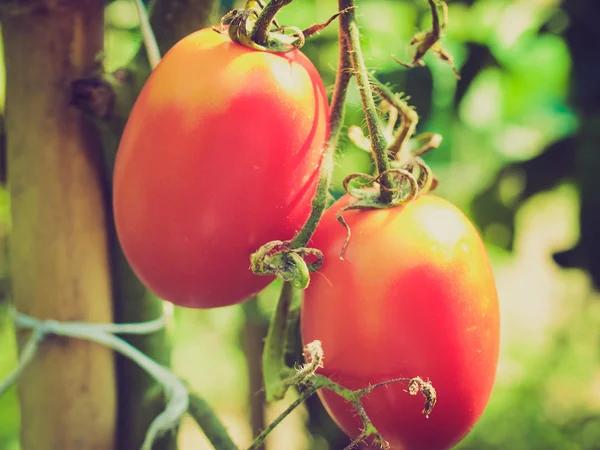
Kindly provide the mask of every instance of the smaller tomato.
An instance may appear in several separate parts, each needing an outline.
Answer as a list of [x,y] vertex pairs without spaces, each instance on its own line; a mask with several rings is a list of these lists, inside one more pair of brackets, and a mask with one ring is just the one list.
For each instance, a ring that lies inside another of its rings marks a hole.
[[[453,446],[467,434],[483,412],[493,387],[499,352],[499,313],[496,289],[488,254],[476,230],[459,209],[439,197],[425,195],[403,206],[382,210],[347,211],[343,214],[353,233],[342,261],[339,254],[347,232],[336,220],[337,211],[352,200],[347,194],[327,211],[310,244],[324,252],[324,263],[320,271],[312,276],[310,285],[305,292],[301,321],[303,344],[320,339],[324,353],[324,368],[319,372],[347,388],[356,389],[399,377],[430,379],[437,392],[437,402],[429,418],[422,414],[424,400],[422,396],[410,396],[405,390],[407,384],[392,384],[376,389],[363,399],[365,409],[374,424],[394,450],[441,450]],[[350,437],[360,436],[362,424],[351,405],[331,391],[321,390],[319,394],[331,416]]]

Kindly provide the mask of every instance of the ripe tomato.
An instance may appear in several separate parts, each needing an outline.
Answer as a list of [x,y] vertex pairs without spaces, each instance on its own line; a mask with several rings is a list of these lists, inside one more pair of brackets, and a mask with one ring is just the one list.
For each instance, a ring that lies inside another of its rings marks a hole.
[[179,305],[198,308],[218,307],[241,302],[266,286],[273,278],[253,275],[249,267],[249,255],[270,240],[292,238],[308,217],[328,129],[328,109],[326,92],[317,70],[300,51],[278,54],[255,51],[232,42],[227,36],[206,29],[194,33],[177,43],[166,55],[148,79],[131,113],[119,146],[114,174],[114,214],[119,239],[125,254],[136,274],[157,295]]
[[[310,286],[306,290],[301,319],[303,343],[321,340],[324,353],[324,368],[319,372],[348,388],[356,389],[394,378],[420,376],[431,381],[437,392],[437,402],[429,418],[422,414],[424,399],[421,395],[411,397],[406,391],[406,384],[392,384],[377,389],[363,398],[365,408],[376,427],[395,450],[437,450],[449,448],[464,437],[482,414],[493,387],[499,352],[499,314],[496,288],[488,256],[479,235],[466,217],[453,205],[438,197],[426,195],[402,207],[383,210],[346,211],[344,217],[353,231],[343,260],[338,256],[347,232],[335,219],[336,212],[350,201],[347,194],[329,209],[318,228],[310,245],[324,252],[324,265],[320,271],[312,275]],[[351,406],[331,391],[321,390],[319,395],[333,418],[349,436],[358,437],[362,424]]]

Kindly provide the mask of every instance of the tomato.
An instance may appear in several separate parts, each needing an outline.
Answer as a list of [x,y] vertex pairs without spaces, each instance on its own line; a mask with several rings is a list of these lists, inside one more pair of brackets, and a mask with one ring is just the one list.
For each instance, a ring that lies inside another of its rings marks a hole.
[[250,270],[249,255],[272,239],[291,239],[302,227],[309,214],[328,130],[328,108],[326,91],[317,70],[303,54],[296,50],[283,54],[259,52],[234,43],[225,35],[206,29],[194,33],[177,43],[164,57],[144,86],[129,117],[118,151],[114,173],[114,216],[119,239],[127,259],[138,277],[157,295],[178,305],[199,308],[225,306],[243,301],[266,286],[273,278],[254,275]]
[[[437,402],[428,419],[423,413],[424,399],[421,395],[411,396],[406,392],[407,384],[392,384],[378,388],[363,398],[365,408],[373,423],[395,450],[436,450],[449,448],[464,437],[482,414],[493,388],[499,353],[499,311],[496,288],[487,252],[476,230],[467,218],[452,204],[436,196],[425,195],[401,207],[382,210],[345,211],[343,216],[353,231],[342,261],[339,254],[347,232],[335,219],[336,212],[351,200],[346,194],[327,211],[309,245],[324,251],[324,266],[313,274],[305,295],[301,319],[303,343],[321,340],[324,353],[324,368],[319,372],[347,388],[358,389],[376,383],[400,377],[429,379],[437,392]],[[337,423],[351,438],[360,435],[361,423],[351,405],[331,391],[321,390],[319,394],[326,408]]]

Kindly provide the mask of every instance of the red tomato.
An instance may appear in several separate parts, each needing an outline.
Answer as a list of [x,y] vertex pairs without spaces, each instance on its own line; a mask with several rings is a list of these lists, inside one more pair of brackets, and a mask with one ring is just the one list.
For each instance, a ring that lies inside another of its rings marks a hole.
[[[321,340],[324,353],[324,368],[319,372],[347,388],[356,389],[394,378],[419,376],[430,380],[437,392],[437,402],[429,418],[422,414],[424,399],[421,395],[411,396],[406,392],[407,384],[392,384],[375,390],[363,398],[365,408],[376,427],[395,450],[438,450],[448,448],[460,441],[469,431],[483,412],[493,387],[499,352],[499,314],[496,288],[488,256],[478,233],[466,217],[453,205],[438,197],[426,195],[404,206],[383,210],[346,211],[344,217],[353,231],[343,260],[338,256],[347,232],[335,219],[336,212],[350,201],[347,194],[328,210],[310,245],[324,252],[324,265],[318,273],[313,274],[305,295],[301,319],[303,343]],[[333,418],[350,437],[358,437],[362,425],[351,406],[331,391],[321,390],[319,395]]]
[[300,51],[278,54],[255,51],[232,42],[227,36],[206,28],[184,38],[169,51],[147,81],[131,113],[118,150],[114,176],[114,212],[118,236],[126,256],[138,277],[157,295],[178,305],[199,308],[224,306],[243,301],[266,286],[273,278],[253,275],[249,267],[249,255],[270,240],[292,238],[308,217],[328,129],[328,109],[326,92],[317,70]]

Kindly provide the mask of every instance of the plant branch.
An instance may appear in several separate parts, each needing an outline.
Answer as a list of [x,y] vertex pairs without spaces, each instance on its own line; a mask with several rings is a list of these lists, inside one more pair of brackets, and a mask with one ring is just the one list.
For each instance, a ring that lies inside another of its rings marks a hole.
[[318,391],[313,387],[311,387],[306,390],[300,393],[299,397],[292,403],[272,422],[258,435],[252,443],[246,450],[258,450],[264,443],[267,437],[284,419],[307,399]]
[[[369,81],[369,76],[361,49],[359,28],[356,19],[355,9],[351,9],[340,17],[341,33],[347,37],[354,72],[359,88],[364,111],[370,136],[372,149],[376,164],[378,173],[384,175],[381,181],[384,186],[391,189],[394,187],[394,181],[392,176],[387,173],[391,168],[387,152],[387,141],[381,129],[372,90]],[[382,204],[391,202],[391,194],[387,189],[382,189],[379,198]],[[354,7],[354,0],[339,0],[339,9],[342,10]]]
[[273,316],[269,325],[262,357],[263,371],[266,399],[269,402],[283,398],[289,386],[285,381],[294,375],[294,371],[285,364],[285,356],[287,339],[288,315],[295,296],[302,296],[302,291],[294,288],[290,282],[285,282]]
[[[353,390],[344,387],[322,375],[317,375],[311,372],[309,376],[301,381],[296,380],[296,384],[304,385],[299,397],[283,412],[261,433],[256,438],[247,450],[257,450],[276,426],[296,408],[320,389],[325,388],[332,391],[353,405],[363,424],[363,432],[348,446],[343,450],[349,450],[356,447],[359,443],[371,436],[384,448],[389,448],[389,444],[383,439],[371,421],[362,403],[362,398],[369,394],[376,389],[394,383],[408,383],[407,394],[412,395],[422,394],[425,399],[423,412],[428,418],[437,400],[435,388],[430,383],[426,382],[419,377],[409,378],[397,378],[374,384],[361,389]],[[298,373],[310,366],[314,369],[322,363],[323,352],[319,341],[315,341],[305,346],[305,351],[309,353],[309,363],[299,370]]]
[[247,380],[248,388],[249,420],[253,435],[256,435],[265,428],[265,393],[263,387],[263,377],[261,356],[263,351],[264,339],[268,329],[268,324],[261,313],[258,303],[258,299],[256,296],[241,305],[244,318],[244,323],[240,332],[240,343],[244,351],[248,376]]
[[[330,132],[320,171],[320,176],[315,195],[312,200],[312,209],[309,217],[301,230],[294,238],[291,243],[292,249],[306,246],[315,230],[327,206],[330,185],[334,167],[334,156],[339,140],[339,136],[344,124],[344,107],[347,91],[352,74],[350,70],[350,61],[347,43],[346,39],[340,39],[338,73],[330,108]],[[344,19],[342,14],[340,21]]]
[[[291,242],[291,248],[297,248],[302,247],[307,244],[315,230],[326,208],[334,164],[334,154],[339,140],[339,136],[344,123],[344,107],[349,83],[352,75],[349,54],[348,42],[340,32],[338,65],[335,86],[330,109],[330,131],[320,171],[320,176],[315,195],[312,201],[312,211],[307,221],[300,232]],[[294,301],[301,302],[302,291],[293,288],[291,282],[285,282],[273,317],[270,323],[263,354],[263,372],[267,402],[282,398],[289,387],[289,378],[294,375],[294,371],[285,364],[285,353],[290,324],[289,315],[290,308]],[[347,14],[341,14],[340,19],[340,31],[342,22]]]
[[228,434],[226,429],[213,411],[208,403],[201,397],[195,394],[190,394],[188,412],[202,430],[215,449],[222,450],[238,450],[238,448],[234,443]]

